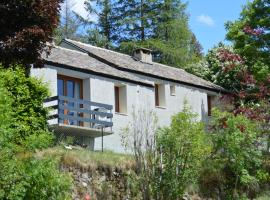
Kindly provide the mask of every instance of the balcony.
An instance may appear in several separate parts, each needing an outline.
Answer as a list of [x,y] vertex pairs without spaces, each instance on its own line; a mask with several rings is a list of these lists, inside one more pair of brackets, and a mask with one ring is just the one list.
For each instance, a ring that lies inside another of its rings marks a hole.
[[101,137],[112,134],[112,130],[113,124],[112,120],[113,116],[112,112],[113,106],[85,100],[73,98],[65,96],[55,96],[48,99],[44,101],[44,107],[49,108],[49,117],[48,124],[53,130],[56,134],[63,134],[73,136],[78,136],[97,137]]

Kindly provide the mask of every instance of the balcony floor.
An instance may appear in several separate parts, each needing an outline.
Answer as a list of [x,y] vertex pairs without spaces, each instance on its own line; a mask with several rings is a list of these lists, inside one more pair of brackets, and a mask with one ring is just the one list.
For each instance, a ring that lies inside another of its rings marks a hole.
[[[77,126],[61,124],[54,124],[56,125],[51,125],[51,127],[56,134],[63,134],[73,136],[84,136],[96,138],[97,137],[101,137],[102,135],[102,130],[100,129],[91,128],[87,127]],[[104,128],[103,135],[104,136],[105,136],[113,134],[113,132],[109,131],[105,129]]]

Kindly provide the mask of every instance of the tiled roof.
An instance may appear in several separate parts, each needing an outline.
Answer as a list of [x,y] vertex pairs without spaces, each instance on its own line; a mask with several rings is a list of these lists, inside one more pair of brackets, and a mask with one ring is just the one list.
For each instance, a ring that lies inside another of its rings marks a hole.
[[122,71],[143,74],[147,76],[168,80],[174,81],[206,89],[217,91],[223,91],[225,90],[221,87],[212,83],[201,78],[191,74],[181,69],[168,66],[154,62],[150,63],[146,63],[135,59],[134,57],[124,54],[102,48],[97,47],[87,44],[79,42],[72,40],[66,39],[61,42],[67,44],[74,48],[78,50],[89,54],[89,56],[109,65],[114,67],[114,68]]
[[47,55],[43,54],[42,56],[45,61],[45,63],[55,65],[64,66],[69,67],[73,69],[77,69],[90,72],[93,73],[98,74],[112,78],[125,80],[128,81],[140,84],[151,86],[151,83],[148,82],[138,77],[131,73],[123,71],[116,69],[115,68],[101,62],[89,56],[88,54],[73,50],[56,46],[53,46],[50,53],[51,54]]

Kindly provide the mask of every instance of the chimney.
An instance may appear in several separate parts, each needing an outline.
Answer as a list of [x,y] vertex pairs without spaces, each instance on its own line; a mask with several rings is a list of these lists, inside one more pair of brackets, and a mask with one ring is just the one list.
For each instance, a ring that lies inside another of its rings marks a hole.
[[152,63],[152,53],[150,52],[153,52],[149,49],[143,48],[137,48],[139,49],[135,49],[134,54],[133,53],[134,58],[140,61],[147,63]]

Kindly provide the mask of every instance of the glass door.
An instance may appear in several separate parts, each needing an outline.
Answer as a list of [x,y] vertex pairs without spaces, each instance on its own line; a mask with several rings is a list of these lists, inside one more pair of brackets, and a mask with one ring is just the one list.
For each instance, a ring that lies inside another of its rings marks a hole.
[[[76,99],[81,99],[83,98],[82,81],[81,79],[60,75],[58,75],[57,85],[58,89],[58,95],[65,96]],[[83,117],[82,114],[74,110],[70,109],[65,109],[58,111],[62,114],[77,117]],[[62,101],[58,103],[61,105],[65,105],[66,107],[73,108],[78,108],[82,107],[82,105],[76,102],[70,101]],[[71,120],[69,119],[67,120],[60,120],[59,124],[60,123],[71,125],[83,126],[83,123],[75,120]]]

